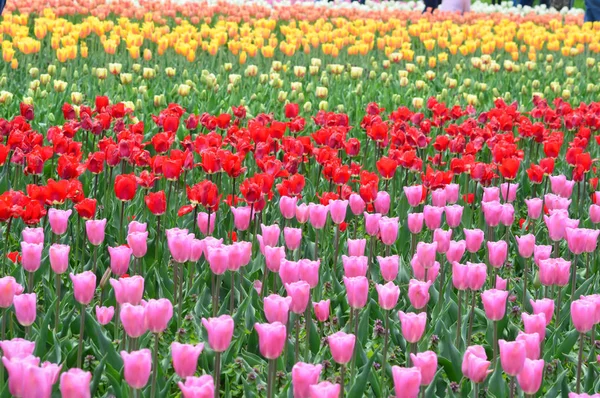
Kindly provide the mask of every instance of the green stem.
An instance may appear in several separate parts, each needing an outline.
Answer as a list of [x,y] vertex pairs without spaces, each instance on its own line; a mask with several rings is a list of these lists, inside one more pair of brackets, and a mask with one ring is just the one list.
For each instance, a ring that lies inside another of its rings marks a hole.
[[219,398],[220,394],[220,383],[221,361],[221,352],[216,352],[215,355],[214,376],[213,375],[214,380],[215,390],[214,389],[215,394],[215,398]]
[[524,311],[526,307],[527,290],[528,284],[528,259],[524,257],[523,281],[522,301],[522,307]]
[[382,363],[381,386],[385,386],[386,373],[387,357],[389,342],[389,337],[390,331],[389,326],[390,310],[385,310],[385,334],[384,341],[383,356]]
[[[337,267],[339,251],[339,247],[340,231],[339,225],[336,224],[335,235],[335,246],[333,262],[333,278],[337,278]],[[315,260],[317,260],[316,253],[316,246],[315,249]]]
[[459,346],[461,335],[462,313],[462,295],[463,291],[459,289],[458,294],[458,299],[457,303],[458,307],[457,322],[457,328],[456,341],[455,345],[457,349],[460,349],[460,344]]
[[358,349],[358,345],[360,342],[358,338],[358,333],[360,314],[360,309],[357,308],[355,311],[356,311],[355,318],[354,323],[355,321],[354,327],[355,343],[354,352],[352,357],[351,372],[351,379],[354,379],[356,367],[356,358]]
[[58,274],[55,275],[56,289],[56,297],[57,295],[55,306],[55,328],[54,326],[55,331],[58,331],[59,323],[59,315],[61,296],[61,276]]
[[345,375],[346,365],[342,363],[340,372],[341,380],[341,387],[340,392],[342,393],[339,395],[343,398],[345,394]]
[[498,355],[498,323],[497,321],[493,321],[493,359],[492,363],[495,363],[496,359]]
[[213,294],[213,300],[212,305],[213,313],[213,317],[216,317],[218,314],[219,294],[220,285],[221,281],[221,275],[216,275],[215,280],[215,288]]
[[581,370],[583,358],[583,352],[584,338],[585,334],[584,333],[580,333],[579,349],[578,358],[577,371],[576,390],[577,394],[579,394],[581,389]]
[[83,341],[85,325],[85,306],[83,303],[81,306],[80,322],[79,339],[78,349],[77,362],[77,367],[80,368],[82,367]]
[[158,372],[158,360],[159,342],[159,338],[160,334],[158,332],[154,337],[153,368],[152,382],[151,391],[151,398],[155,398],[156,396],[156,387]]
[[472,291],[471,293],[472,297],[471,302],[471,311],[469,317],[469,323],[467,337],[466,343],[468,347],[469,343],[470,344],[472,333],[474,319],[476,300],[476,291]]
[[570,299],[572,302],[575,298],[576,285],[577,273],[577,267],[578,255],[575,255],[572,262],[571,273],[571,295]]
[[300,327],[299,320],[300,316],[299,314],[295,314],[294,318],[295,326],[295,360],[294,364],[298,362],[299,350],[299,337]]

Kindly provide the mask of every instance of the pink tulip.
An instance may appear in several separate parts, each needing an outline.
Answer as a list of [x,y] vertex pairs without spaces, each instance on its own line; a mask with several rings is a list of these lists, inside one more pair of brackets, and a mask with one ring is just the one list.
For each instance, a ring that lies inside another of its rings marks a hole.
[[292,303],[292,297],[289,296],[284,298],[276,294],[272,294],[264,298],[264,310],[266,319],[270,323],[279,322],[283,324],[287,324],[290,307]]
[[384,257],[376,256],[379,264],[381,274],[383,279],[387,282],[394,281],[398,275],[399,267],[399,255],[392,255],[394,256]]
[[61,210],[53,208],[48,209],[48,220],[51,227],[52,232],[57,235],[62,235],[67,231],[68,227],[68,219],[72,213],[72,209],[66,210]]
[[507,279],[503,279],[498,275],[497,274],[495,284],[495,288],[499,290],[506,290],[507,286]]
[[357,216],[363,213],[366,206],[366,205],[363,199],[358,194],[354,193],[350,195],[349,200],[349,205],[352,213],[356,216]]
[[86,234],[89,241],[93,246],[97,246],[101,245],[105,238],[105,231],[107,220],[102,218],[101,220],[88,220],[85,222],[86,230]]
[[469,286],[469,268],[467,265],[456,262],[452,262],[452,277],[453,285],[456,289],[461,290],[467,290]]
[[309,206],[303,203],[301,204],[296,206],[296,218],[299,223],[302,224],[306,223],[309,219]]
[[204,375],[199,377],[188,377],[185,379],[185,383],[179,382],[178,385],[182,393],[183,398],[213,398],[215,395],[215,389],[214,382],[212,376],[208,375]]
[[329,200],[329,210],[331,218],[334,223],[339,225],[345,220],[348,204],[348,200],[342,200],[336,199],[338,200]]
[[389,213],[391,199],[389,193],[388,193],[384,191],[379,191],[374,201],[375,212],[385,215]]
[[474,229],[472,230],[468,229],[464,229],[465,238],[467,249],[470,253],[475,253],[479,250],[484,239],[484,232],[479,229]]
[[499,202],[500,200],[500,189],[497,187],[483,187],[483,191],[482,202]]
[[329,211],[329,207],[320,204],[311,203],[309,206],[309,220],[313,228],[318,229],[323,229],[327,220],[327,216]]
[[554,194],[559,195],[566,198],[571,197],[573,188],[575,182],[567,180],[565,175],[559,175],[557,176],[549,176],[551,188],[551,190]]
[[[201,245],[199,245],[202,249],[202,253],[207,260],[208,258],[208,248],[215,248],[223,246],[223,238],[217,239],[216,238],[209,236],[206,237],[200,240],[202,242]],[[257,240],[259,236],[261,235],[257,235]],[[192,242],[194,242],[194,239],[192,239]],[[190,235],[193,237],[193,234]]]
[[207,254],[207,258],[210,268],[211,272],[216,275],[223,275],[227,271],[229,262],[229,252],[228,248],[224,246],[218,247],[206,247]]
[[414,278],[421,281],[425,281],[425,274],[427,274],[426,281],[434,282],[439,274],[440,267],[440,263],[436,261],[432,267],[426,270],[421,264],[416,254],[415,254],[411,261],[411,265],[413,272]]
[[415,367],[419,368],[421,375],[421,385],[425,386],[430,384],[433,380],[435,376],[437,369],[438,362],[436,353],[432,351],[425,351],[425,352],[414,354],[410,353],[411,360]]
[[551,245],[535,245],[534,248],[534,260],[535,264],[539,266],[541,260],[545,260],[550,258],[553,249]]
[[0,307],[5,309],[10,307],[13,303],[14,297],[19,294],[23,292],[23,287],[17,283],[14,277],[10,276],[6,276],[1,278],[0,279]]
[[311,289],[317,287],[319,282],[319,278],[320,260],[313,261],[308,259],[301,259],[299,262],[299,275],[300,279],[308,283]]
[[247,266],[251,260],[252,254],[252,246],[251,242],[242,241],[238,242],[235,242],[230,245],[229,254],[229,260],[228,269],[231,271],[236,271],[243,267]]
[[518,337],[517,335],[516,341],[521,341],[525,343],[525,354],[527,358],[534,360],[540,358],[540,345],[541,341],[539,333],[529,333],[519,332]]
[[496,201],[490,202],[482,202],[482,209],[484,216],[486,224],[491,227],[495,227],[499,225],[502,220],[503,213],[504,209],[503,205]]
[[495,321],[499,321],[503,319],[506,311],[506,303],[508,296],[509,292],[504,290],[490,289],[482,292],[481,297],[485,312],[486,316],[489,320]]
[[349,256],[364,256],[364,254],[366,246],[366,239],[348,239],[347,243],[348,247],[348,252]]
[[566,227],[565,230],[565,237],[567,241],[569,249],[573,254],[578,255],[584,253],[585,251],[587,240],[587,234],[585,229],[581,228],[570,228]]
[[423,210],[423,214],[425,223],[428,229],[433,230],[438,229],[441,225],[442,216],[444,212],[444,207],[437,207],[433,206],[425,205]]
[[259,340],[259,348],[262,355],[266,358],[271,360],[276,359],[282,354],[287,338],[286,326],[278,321],[274,323],[256,323],[255,328],[257,332]]
[[137,338],[143,335],[148,329],[145,322],[145,309],[143,305],[133,305],[126,303],[122,305],[119,316],[122,324],[127,336],[134,338]]
[[503,371],[508,375],[513,377],[519,374],[523,368],[526,357],[526,345],[524,341],[520,340],[509,342],[502,339],[498,341],[500,355],[500,359]]
[[129,386],[135,389],[141,389],[147,384],[150,374],[152,366],[151,353],[149,349],[141,349],[143,350],[134,351],[130,353],[123,351],[120,353],[124,363],[124,377]]
[[431,190],[432,205],[438,207],[444,207],[446,204],[446,193],[445,189],[441,188],[440,188],[432,191]]
[[508,250],[508,246],[505,241],[501,240],[502,241],[492,242],[488,241],[487,243],[488,253],[488,257],[490,265],[495,268],[501,268],[504,264],[507,258]]
[[297,197],[282,196],[279,201],[279,208],[281,213],[284,218],[289,220],[294,218],[296,209],[297,201]]
[[128,303],[134,305],[139,305],[143,297],[144,287],[144,278],[138,275],[132,277],[115,279],[110,279],[110,283],[113,288],[116,300],[118,304]]
[[400,292],[400,288],[393,283],[393,282],[389,282],[384,285],[376,284],[376,289],[378,293],[378,301],[381,308],[385,310],[392,310],[397,304]]
[[555,307],[554,300],[545,298],[544,299],[534,300],[530,300],[531,305],[533,309],[534,314],[538,314],[542,313],[545,315],[546,327],[550,324],[553,316]]
[[35,349],[35,342],[30,341],[20,338],[13,338],[12,340],[8,340],[0,341],[0,348],[2,351],[2,356],[6,357],[9,360],[18,359],[22,359],[32,355]]
[[220,352],[224,352],[229,346],[233,336],[234,326],[234,322],[232,317],[228,315],[221,315],[220,317],[214,318],[207,318],[209,319],[202,318],[202,323],[208,334],[208,339],[209,345],[213,351]]
[[449,244],[448,250],[446,252],[446,258],[449,263],[457,262],[461,261],[462,258],[466,249],[466,243],[464,240],[456,241],[451,240]]
[[552,194],[546,194],[544,197],[546,203],[546,207],[549,211],[558,210],[568,211],[568,209],[573,200],[565,198]]
[[535,243],[535,235],[531,234],[527,234],[520,237],[519,236],[515,236],[518,246],[519,255],[524,258],[529,258],[533,255],[534,251]]
[[329,382],[325,381],[317,384],[311,385],[309,388],[309,398],[339,398],[341,391],[341,386],[338,384],[333,384]]
[[421,338],[424,332],[426,324],[427,316],[426,312],[417,313],[404,313],[403,311],[399,311],[398,314],[401,324],[401,328],[403,336],[406,341],[410,343],[417,343]]
[[31,381],[27,378],[27,374],[26,370],[31,367],[38,367],[39,365],[40,359],[31,355],[26,357],[10,359],[6,357],[2,357],[2,361],[8,373],[8,387],[10,394],[16,397],[24,397],[25,390],[29,387],[28,384]]
[[67,269],[69,264],[69,260],[70,246],[66,245],[58,244],[53,244],[49,250],[49,258],[51,267],[53,271],[57,274],[61,274],[65,273]]
[[[216,213],[211,213],[209,214],[205,212],[198,212],[197,219],[197,224],[200,231],[204,236],[212,235],[214,231],[217,215]],[[209,223],[209,216],[210,218],[210,226]]]
[[468,347],[463,357],[462,370],[463,375],[475,383],[482,383],[486,378],[488,374],[492,372],[492,371],[488,369],[491,363],[487,361],[487,357],[484,348],[478,345]]
[[565,226],[567,222],[568,215],[563,212],[555,211],[556,212],[551,212],[549,216],[544,215],[544,220],[547,227],[549,236],[552,241],[559,241],[563,239],[565,235]]
[[119,276],[123,275],[128,271],[130,260],[132,254],[132,250],[126,246],[119,246],[117,247],[108,247],[109,254],[110,258],[110,266],[113,273]]
[[450,228],[456,228],[460,225],[463,213],[464,207],[460,205],[453,205],[445,206],[446,222]]
[[41,367],[24,365],[22,374],[23,382],[22,398],[51,398],[53,385],[58,381],[58,374],[62,366],[45,362]]
[[[422,242],[418,242],[416,249],[416,254],[417,260],[422,267],[426,269],[430,268],[435,264],[436,251],[438,251],[439,244],[436,240],[433,243],[429,244]],[[434,234],[434,240],[435,238],[435,232]],[[449,246],[449,240],[448,243]]]
[[366,256],[354,257],[349,257],[342,254],[342,260],[344,271],[344,275],[347,277],[351,277],[366,276],[367,271],[368,267],[368,259]]
[[432,284],[432,281],[424,282],[415,279],[411,279],[409,283],[408,294],[409,300],[412,306],[417,309],[421,309],[427,306],[427,304],[430,298],[429,289]]
[[593,253],[596,249],[598,241],[598,237],[600,234],[600,230],[588,229],[584,229],[586,233],[586,236],[584,248],[584,252],[589,253]]
[[299,362],[292,367],[292,376],[293,394],[294,398],[310,398],[310,386],[318,384],[319,377],[322,369],[322,365],[315,365]]
[[600,223],[600,205],[595,204],[591,204],[589,208],[589,217],[591,222],[595,224]]
[[148,231],[142,232],[134,232],[130,233],[127,237],[127,242],[132,251],[133,257],[140,258],[144,257],[147,251],[147,247]]
[[284,238],[285,244],[288,250],[295,250],[299,248],[301,244],[302,236],[302,229],[298,228],[284,227]]
[[323,300],[319,302],[313,302],[313,309],[316,317],[318,321],[323,322],[327,321],[329,319],[330,309],[330,301],[328,298],[327,300]]
[[345,333],[339,330],[339,332],[329,335],[327,339],[333,360],[339,364],[347,364],[352,358],[354,352],[355,340],[355,335]]
[[90,384],[92,379],[92,375],[90,372],[75,368],[63,373],[60,378],[60,391],[63,398],[90,398],[91,396]]
[[41,259],[43,247],[43,243],[37,244],[32,244],[25,242],[21,242],[21,254],[22,256],[21,263],[26,272],[34,272],[38,270],[41,264]]
[[398,236],[399,224],[399,220],[397,217],[395,218],[382,217],[379,221],[379,227],[380,237],[383,244],[388,246],[393,245],[396,241]]
[[545,314],[541,313],[532,315],[522,312],[521,316],[524,326],[525,333],[537,333],[542,341],[545,337],[546,323]]
[[591,302],[594,306],[595,304],[594,318],[594,322],[595,324],[600,323],[600,294],[591,294],[593,295],[581,296],[581,300],[585,300]]
[[481,290],[486,281],[487,275],[487,268],[485,264],[481,263],[473,263],[467,262],[468,273],[467,274],[468,287],[472,290]]
[[172,257],[175,262],[182,264],[190,260],[191,254],[191,246],[194,235],[189,233],[187,229],[172,228],[166,230],[167,241],[169,250]]
[[571,312],[571,318],[574,326],[576,330],[580,333],[586,333],[590,331],[594,326],[596,317],[595,315],[596,309],[596,305],[593,301],[582,299],[572,301],[570,306]]
[[96,306],[96,317],[98,321],[99,324],[103,325],[107,325],[112,319],[114,315],[114,307],[110,306],[111,307],[102,307]]
[[36,293],[31,293],[29,294],[21,294],[14,296],[13,303],[15,308],[15,312],[18,322],[23,326],[29,326],[33,324],[36,318],[37,304]]
[[263,241],[264,245],[273,247],[277,246],[279,242],[280,230],[279,225],[275,224],[268,226],[261,223],[261,228]]
[[304,313],[308,304],[310,297],[310,286],[307,282],[303,281],[299,281],[291,283],[285,285],[285,288],[288,295],[292,300],[290,308],[292,312],[296,314],[300,314]]
[[395,392],[397,397],[410,398],[417,398],[419,394],[422,383],[422,375],[419,367],[405,368],[393,365],[392,370]]
[[459,198],[460,190],[460,185],[455,183],[450,183],[452,184],[447,184],[445,187],[446,199],[447,203],[448,203],[452,204],[457,202]]
[[183,379],[194,375],[197,368],[198,359],[203,350],[204,345],[201,343],[195,345],[189,344],[181,344],[177,342],[172,342],[170,347],[172,356],[173,367],[177,375]]
[[354,309],[358,309],[363,308],[366,304],[368,297],[369,282],[367,278],[363,276],[355,277],[346,277],[344,276],[343,280],[345,285],[348,303],[350,307]]
[[379,221],[381,220],[382,216],[382,215],[378,213],[372,214],[364,212],[365,224],[365,229],[367,234],[371,236],[376,236],[379,232]]
[[539,198],[532,198],[530,199],[525,199],[525,202],[527,206],[528,212],[528,217],[531,219],[539,219],[541,215],[542,211],[543,204],[543,200]]
[[514,212],[515,213],[513,205],[510,203],[506,203],[502,204],[502,211],[500,219],[500,222],[505,226],[511,226],[514,222],[515,216]]
[[70,279],[72,280],[75,300],[81,304],[87,305],[91,302],[94,297],[96,285],[96,275],[91,271],[86,271],[76,275],[70,272]]
[[136,232],[146,232],[147,230],[147,223],[143,223],[136,221],[131,221],[128,226],[128,230],[127,234],[130,234]]
[[239,231],[246,231],[249,227],[250,223],[251,211],[251,207],[247,206],[241,207],[229,207],[233,215],[234,223],[235,228]]
[[541,386],[544,370],[544,359],[536,360],[532,360],[526,357],[522,371],[517,375],[517,378],[519,385],[525,394],[532,395],[537,393]]
[[[446,231],[438,228],[434,231],[433,238],[434,242],[438,244],[437,245],[436,249],[438,253],[446,253],[449,249],[449,247],[452,235],[452,230]],[[417,245],[417,254],[419,250],[419,248]]]
[[44,231],[42,227],[35,228],[27,227],[21,231],[22,241],[29,243],[39,244],[40,243],[44,244]]
[[517,191],[519,187],[519,183],[502,183],[500,187],[501,193],[503,198],[505,202],[514,202],[516,198]]
[[411,207],[416,207],[421,203],[423,195],[423,189],[422,185],[417,185],[413,186],[403,186],[403,190],[408,202]]
[[424,217],[423,213],[409,213],[408,216],[407,222],[409,230],[412,234],[418,234],[422,231],[424,219]]
[[165,331],[173,315],[173,307],[172,302],[165,298],[157,299],[150,299],[145,306],[145,316],[144,321],[147,328],[151,333],[161,333]]
[[282,259],[278,273],[283,285],[290,283],[296,282],[300,280],[300,267],[298,262]]

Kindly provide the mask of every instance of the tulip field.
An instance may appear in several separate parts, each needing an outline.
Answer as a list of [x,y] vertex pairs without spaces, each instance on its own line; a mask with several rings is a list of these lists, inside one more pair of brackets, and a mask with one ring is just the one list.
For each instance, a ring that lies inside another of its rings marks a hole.
[[596,340],[600,311],[600,258],[597,254],[600,231],[600,80],[600,23],[583,23],[583,12],[475,3],[470,13],[422,13],[422,2],[333,2],[61,0],[9,0],[0,21],[2,61],[0,71],[0,398],[173,397],[193,398],[482,397],[600,397],[600,341]]

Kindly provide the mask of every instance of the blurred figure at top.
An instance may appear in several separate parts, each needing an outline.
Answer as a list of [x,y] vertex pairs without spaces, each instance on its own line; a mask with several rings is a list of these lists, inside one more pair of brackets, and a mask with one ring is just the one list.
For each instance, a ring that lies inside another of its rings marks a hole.
[[469,0],[443,0],[440,7],[440,11],[453,12],[459,12],[463,14],[470,11],[471,1]]

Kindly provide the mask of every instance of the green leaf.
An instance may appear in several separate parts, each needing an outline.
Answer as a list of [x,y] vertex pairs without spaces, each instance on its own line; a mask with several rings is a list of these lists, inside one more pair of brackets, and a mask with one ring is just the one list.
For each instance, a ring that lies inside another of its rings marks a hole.
[[503,374],[502,369],[497,359],[495,369],[490,379],[488,387],[488,392],[492,394],[492,396],[500,398],[508,396],[508,390],[505,382],[503,378]]
[[363,398],[369,376],[372,369],[374,361],[377,356],[373,354],[367,363],[363,367],[361,372],[354,382],[347,396],[349,398]]
[[[48,311],[45,316],[38,332],[38,336],[36,340],[35,349],[34,355],[41,358],[44,358],[46,353],[49,327],[51,321],[54,315],[54,311]],[[49,308],[54,308],[54,300]]]
[[86,331],[93,343],[97,346],[101,353],[104,353],[107,361],[113,369],[121,369],[123,365],[123,361],[110,340],[106,336],[100,326],[95,319],[86,312],[85,319],[85,327]]
[[567,332],[565,337],[562,343],[558,347],[553,356],[551,352],[546,352],[546,355],[544,355],[544,358],[547,362],[554,358],[562,359],[562,356],[567,354],[571,352],[579,337],[579,333],[576,329],[571,331]]
[[96,367],[96,368],[93,373],[93,377],[91,385],[91,396],[95,396],[98,387],[102,378],[106,362],[106,357],[103,357],[99,364]]

